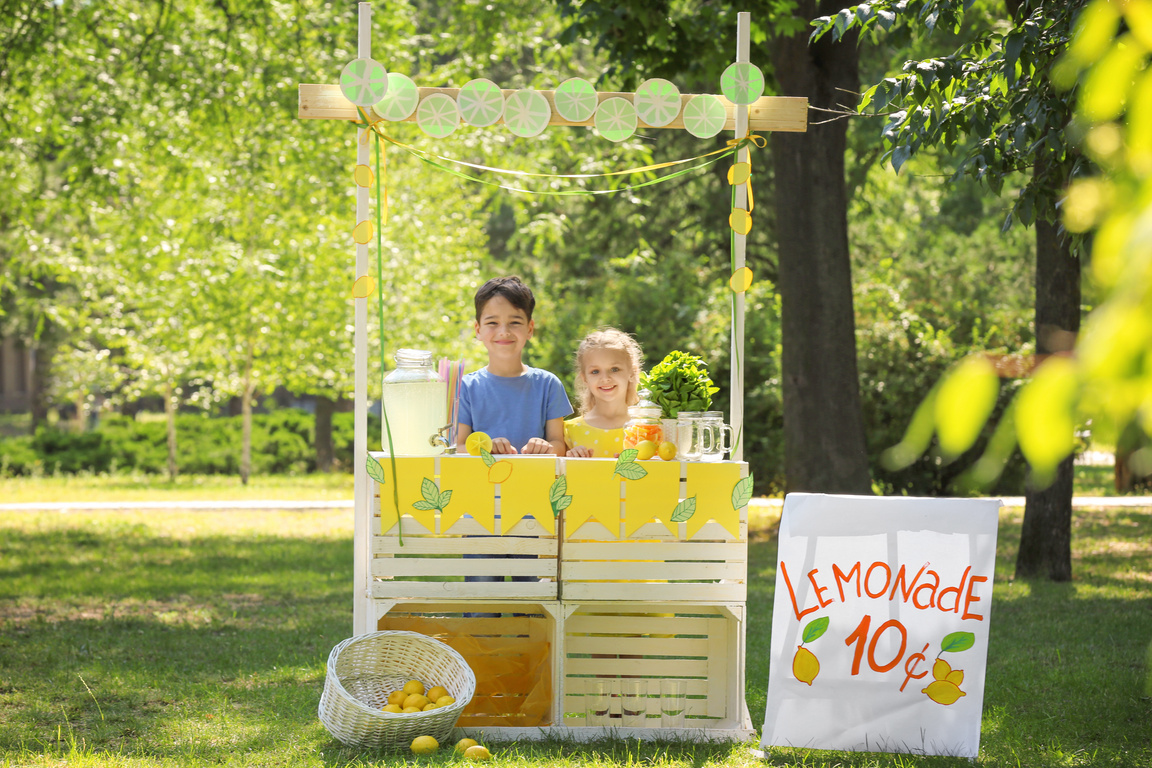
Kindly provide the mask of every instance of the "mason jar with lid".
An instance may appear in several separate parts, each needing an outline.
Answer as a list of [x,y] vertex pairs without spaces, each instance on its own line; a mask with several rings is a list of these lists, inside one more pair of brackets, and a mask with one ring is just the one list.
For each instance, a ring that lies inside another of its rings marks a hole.
[[628,420],[623,427],[623,445],[625,449],[637,447],[641,442],[650,441],[658,445],[663,441],[663,429],[661,419],[662,409],[657,405],[644,399],[628,408]]
[[382,450],[393,455],[430,456],[442,454],[448,444],[443,431],[447,424],[447,386],[433,366],[431,350],[399,349],[395,356],[397,367],[384,377],[382,385]]

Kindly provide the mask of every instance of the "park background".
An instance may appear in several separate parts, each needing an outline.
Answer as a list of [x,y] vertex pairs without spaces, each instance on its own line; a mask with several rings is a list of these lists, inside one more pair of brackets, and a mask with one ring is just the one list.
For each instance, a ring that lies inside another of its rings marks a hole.
[[[348,497],[351,454],[352,127],[296,118],[297,82],[332,82],[355,53],[355,2],[18,2],[2,5],[0,164],[8,183],[0,201],[0,335],[7,411],[0,419],[0,481],[5,500]],[[1064,132],[1011,112],[902,152],[892,110],[853,118],[858,92],[914,62],[972,47],[1052,58],[1064,48],[1078,3],[977,2],[956,29],[935,20],[959,3],[913,4],[930,10],[884,35],[807,46],[808,18],[840,10],[829,3],[753,2],[753,55],[777,92],[812,85],[809,143],[754,151],[755,222],[747,247],[755,282],[748,293],[744,453],[763,496],[790,489],[945,495],[981,451],[1039,351],[1036,329],[1044,239],[1060,221],[1027,153],[1035,130]],[[372,357],[409,345],[478,364],[481,352],[471,337],[471,292],[489,275],[519,273],[538,293],[537,332],[528,360],[571,383],[574,343],[590,328],[609,323],[637,335],[651,365],[675,348],[703,356],[720,388],[716,407],[728,410],[728,187],[721,167],[615,195],[527,196],[471,183],[388,149],[389,224],[385,230],[386,323],[371,330]],[[341,638],[351,557],[334,554],[314,586],[239,565],[301,538],[340,550],[342,527],[219,520],[212,531],[175,513],[153,519],[5,517],[13,544],[4,648],[10,670],[24,665],[16,645],[43,652],[51,687],[8,671],[2,690],[13,712],[4,759],[25,762],[67,752],[99,763],[107,752],[178,758],[133,739],[171,679],[147,663],[130,692],[76,692],[79,638],[92,631],[143,632],[154,640],[175,625],[189,646],[250,627],[207,586],[234,571],[265,587],[231,592],[240,606],[276,583],[297,585],[248,617],[269,634],[256,655],[288,658],[287,684],[314,684],[323,643]],[[457,85],[483,75],[508,88],[550,88],[569,76],[585,76],[603,90],[629,90],[647,76],[668,76],[685,92],[713,92],[734,45],[734,7],[724,3],[499,3],[377,3],[373,17],[374,57],[424,85]],[[1147,745],[1148,699],[1142,688],[1149,595],[1146,508],[1078,516],[1069,553],[1080,581],[1068,591],[1011,581],[1014,550],[1006,551],[1007,598],[1039,595],[1027,614],[1068,613],[1069,600],[1140,621],[1099,621],[1112,645],[1099,665],[1087,662],[1070,677],[1111,702],[1094,720],[1070,720],[1034,753],[1023,730],[991,751],[990,764],[1028,754],[1043,764],[1088,764],[1099,749],[1115,764],[1141,764]],[[534,172],[599,173],[700,155],[724,144],[658,131],[614,145],[583,129],[553,129],[529,141],[494,130],[462,129],[434,150],[481,164]],[[957,458],[933,446],[902,470],[882,461],[946,370],[972,353],[998,361],[1003,383],[977,445]],[[95,568],[83,551],[145,567],[138,583],[52,581],[50,564]],[[1045,699],[1085,695],[1051,681],[1030,695],[1005,693],[1004,718],[1024,710],[1046,719]],[[1027,465],[1017,452],[985,493],[1029,494]],[[214,556],[236,545],[228,566],[191,565],[187,580],[157,582],[173,558]],[[283,616],[309,590],[322,592],[324,629]],[[1079,469],[1076,488],[1091,495],[1109,492],[1112,468]],[[1103,300],[1099,286],[1065,276],[1065,297],[1075,282],[1077,316]],[[1098,656],[1099,641],[1059,619],[1048,631]],[[1081,448],[1113,453],[1117,439],[1080,422]],[[180,668],[200,697],[220,658]],[[1047,650],[1015,658],[1004,635],[1001,651],[1046,681]],[[320,745],[304,691],[293,694],[305,739]],[[99,706],[123,695],[124,724],[112,733]],[[75,624],[58,621],[75,608],[113,605]],[[428,142],[411,123],[391,135],[418,145]],[[773,557],[764,548],[760,577],[770,593]],[[105,645],[100,668],[113,669],[121,652]],[[180,759],[204,758],[194,733]],[[805,373],[801,398],[783,370]],[[1051,94],[1022,79],[1023,96]],[[1066,146],[1067,171],[1083,158]],[[799,151],[809,166],[779,162]],[[809,206],[802,219],[788,213],[795,202]]]

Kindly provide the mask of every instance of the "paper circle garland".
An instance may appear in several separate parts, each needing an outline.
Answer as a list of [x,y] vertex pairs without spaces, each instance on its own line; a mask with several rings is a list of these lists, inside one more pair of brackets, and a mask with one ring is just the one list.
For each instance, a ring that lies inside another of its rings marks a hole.
[[733,208],[729,218],[729,225],[733,231],[740,235],[747,235],[750,231],[752,227],[752,219],[749,211],[739,208]]
[[358,186],[367,188],[372,186],[375,178],[374,174],[370,166],[363,164],[357,164],[354,169],[354,178],[355,182]]
[[722,102],[715,95],[698,95],[691,98],[684,107],[683,118],[685,128],[689,133],[698,138],[710,138],[718,134],[723,128],[727,120],[727,113]]
[[598,96],[592,84],[581,78],[570,78],[559,85],[553,94],[557,113],[566,120],[578,123],[588,121],[597,110]]
[[604,138],[610,141],[617,142],[623,141],[634,134],[637,126],[637,115],[635,107],[631,101],[620,97],[612,97],[601,103],[597,109],[595,116],[595,127]]
[[539,91],[529,90],[521,90],[513,93],[507,98],[504,109],[504,123],[514,135],[526,138],[536,136],[542,133],[548,125],[551,117],[551,109],[546,98]]
[[417,122],[420,128],[428,135],[433,138],[445,138],[456,130],[460,122],[460,116],[456,101],[446,94],[440,93],[433,93],[421,101],[417,111]]
[[396,122],[406,120],[415,112],[419,103],[419,91],[415,83],[408,76],[390,71],[388,75],[388,86],[386,95],[374,104],[373,108],[377,115],[387,121]]
[[753,282],[753,274],[751,269],[747,267],[741,267],[733,272],[729,281],[731,290],[736,293],[741,293],[746,292]]
[[387,71],[383,65],[369,58],[358,58],[347,64],[342,71],[340,79],[340,87],[344,96],[356,106],[372,106],[386,95],[389,85]]
[[491,81],[483,78],[469,81],[460,89],[457,100],[460,115],[467,124],[478,127],[494,125],[503,115],[505,106],[504,97],[499,87]]
[[724,96],[736,105],[749,105],[756,101],[764,93],[765,83],[762,71],[756,66],[746,62],[732,64],[726,68],[721,77],[721,90]]
[[642,83],[634,94],[634,103],[639,119],[654,127],[664,126],[673,121],[680,112],[681,102],[679,89],[670,81],[659,78],[653,78]]

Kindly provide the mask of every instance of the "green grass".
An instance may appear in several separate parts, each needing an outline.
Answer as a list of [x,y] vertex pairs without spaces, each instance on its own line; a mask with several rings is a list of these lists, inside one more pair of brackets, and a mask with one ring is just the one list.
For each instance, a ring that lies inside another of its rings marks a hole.
[[[418,764],[460,764],[449,752],[417,761],[406,755],[361,752],[340,746],[325,731],[315,715],[329,649],[351,632],[352,547],[350,513],[335,512],[164,513],[0,513],[0,765],[39,766],[322,766]],[[1061,585],[1011,579],[1022,511],[1013,508],[1002,515],[980,764],[994,768],[1152,765],[1152,710],[1146,681],[1152,610],[1152,509],[1076,512],[1074,583]],[[741,766],[759,764],[748,744],[707,746],[603,742],[579,747],[556,743],[498,746],[494,764],[514,766]],[[763,723],[776,543],[769,531],[759,531],[750,545],[747,699],[755,725]],[[773,749],[767,766],[969,766],[968,761],[952,758]]]
[[216,475],[178,475],[175,482],[169,482],[166,477],[140,473],[106,474],[83,473],[75,475],[9,478],[0,478],[0,501],[8,503],[59,502],[91,501],[96,502],[122,501],[295,500],[351,500],[353,495],[353,478],[351,474],[337,473],[318,473],[306,475],[253,475],[247,485],[242,484],[238,476]]

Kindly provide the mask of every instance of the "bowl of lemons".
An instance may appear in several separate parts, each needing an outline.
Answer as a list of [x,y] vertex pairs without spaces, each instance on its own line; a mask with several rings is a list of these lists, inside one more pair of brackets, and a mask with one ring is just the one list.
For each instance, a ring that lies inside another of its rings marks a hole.
[[429,736],[439,743],[447,742],[461,713],[475,692],[476,677],[462,656],[443,642],[418,633],[405,631],[380,631],[357,636],[344,640],[333,648],[328,658],[325,682],[319,705],[319,718],[331,735],[348,746],[364,748],[408,748],[417,737]]

